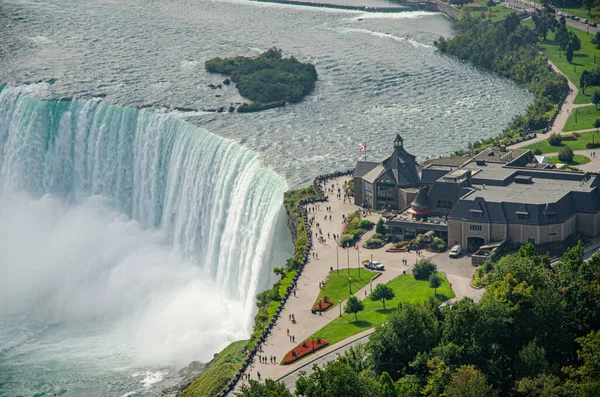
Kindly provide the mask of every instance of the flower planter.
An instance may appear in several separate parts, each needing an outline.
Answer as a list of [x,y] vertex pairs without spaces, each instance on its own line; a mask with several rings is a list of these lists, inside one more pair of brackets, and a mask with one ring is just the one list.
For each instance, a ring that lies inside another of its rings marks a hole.
[[[325,340],[321,339],[319,340],[315,339],[314,341],[312,339],[308,339],[294,348],[289,352],[286,355],[283,360],[283,365],[288,365],[300,359],[305,356],[326,346],[330,343]],[[313,347],[313,342],[315,343]]]

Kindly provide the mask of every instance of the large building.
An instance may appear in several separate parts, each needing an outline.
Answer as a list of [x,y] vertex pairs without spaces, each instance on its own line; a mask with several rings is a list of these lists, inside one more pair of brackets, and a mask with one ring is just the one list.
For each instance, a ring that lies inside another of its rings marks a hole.
[[393,233],[403,235],[407,238],[432,230],[452,244],[458,243],[472,251],[485,244],[503,241],[538,244],[564,240],[576,234],[591,237],[600,235],[600,196],[598,175],[580,172],[558,171],[548,164],[540,163],[529,150],[497,148],[489,148],[473,157],[455,157],[432,160],[421,166],[417,164],[414,157],[405,151],[401,136],[396,136],[392,153],[380,162],[358,162],[354,176],[355,190],[355,203],[368,208],[393,210],[386,223]]

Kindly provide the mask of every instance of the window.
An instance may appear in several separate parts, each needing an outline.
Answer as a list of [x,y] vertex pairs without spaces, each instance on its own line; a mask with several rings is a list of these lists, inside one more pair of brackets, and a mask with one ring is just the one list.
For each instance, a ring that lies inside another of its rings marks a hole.
[[546,214],[546,216],[545,216],[547,221],[552,221],[556,219],[556,214]]
[[528,214],[517,214],[518,216],[518,220],[527,220],[528,218]]
[[482,216],[482,212],[480,211],[471,211],[472,217],[475,219],[480,219]]
[[482,231],[482,225],[477,225],[471,224],[469,228],[470,228],[470,231]]
[[393,187],[389,187],[381,186],[377,185],[377,193],[378,199],[382,198],[386,198],[393,199],[394,197],[395,190]]
[[448,200],[438,200],[437,203],[437,208],[444,209],[452,209],[452,201]]
[[535,239],[531,238],[528,238],[528,243],[534,244],[535,246]]

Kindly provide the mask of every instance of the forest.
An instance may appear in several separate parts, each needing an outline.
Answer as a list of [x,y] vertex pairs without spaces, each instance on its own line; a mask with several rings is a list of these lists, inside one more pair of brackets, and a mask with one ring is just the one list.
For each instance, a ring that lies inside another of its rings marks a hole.
[[[240,95],[259,104],[275,104],[279,107],[287,102],[296,103],[300,101],[315,88],[315,83],[318,77],[314,65],[309,63],[303,63],[292,57],[283,59],[281,49],[272,48],[256,57],[246,57],[238,56],[231,58],[213,58],[205,62],[205,69],[210,73],[218,73],[228,76],[235,83]],[[254,110],[260,110],[268,107],[252,104],[248,105]]]
[[551,264],[547,256],[539,256],[532,244],[523,245],[517,253],[492,270],[490,283],[479,304],[467,298],[442,308],[433,302],[426,304],[401,303],[386,323],[378,326],[366,344],[353,347],[337,359],[315,369],[310,375],[303,374],[297,379],[295,394],[290,393],[284,385],[268,380],[264,383],[252,381],[237,395],[242,397],[293,396],[320,397],[491,397],[496,396],[595,397],[600,395],[600,254],[584,261],[582,243],[577,244],[566,252],[560,261]]

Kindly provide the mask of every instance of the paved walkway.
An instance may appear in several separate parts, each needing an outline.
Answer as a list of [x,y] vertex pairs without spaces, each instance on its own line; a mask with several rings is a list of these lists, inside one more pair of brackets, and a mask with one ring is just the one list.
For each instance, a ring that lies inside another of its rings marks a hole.
[[[313,233],[313,245],[309,260],[298,280],[295,296],[291,296],[284,307],[280,317],[264,344],[262,355],[267,357],[274,356],[279,364],[287,352],[330,322],[339,316],[339,304],[321,315],[313,315],[310,310],[319,293],[319,281],[325,281],[331,268],[336,269],[339,263],[340,271],[359,266],[361,261],[371,258],[384,264],[385,268],[381,276],[371,283],[373,288],[380,283],[386,283],[404,273],[409,273],[417,258],[415,253],[386,253],[384,248],[373,250],[349,248],[344,250],[331,238],[327,238],[327,234],[342,234],[343,216],[361,209],[347,200],[337,199],[337,187],[341,188],[350,177],[347,176],[330,180],[327,184],[328,188],[334,187],[336,193],[329,193],[329,202],[308,205],[311,209],[309,216],[314,214],[315,220],[320,226],[322,234],[326,239],[326,243],[320,243]],[[441,265],[440,270],[445,271],[458,296],[470,296],[480,292],[469,287],[470,274],[476,269],[468,264],[469,268],[463,266],[454,268]],[[307,358],[290,365],[282,366],[277,364],[254,362],[247,371],[254,380],[259,371],[262,379],[269,378],[278,379],[293,370],[306,364],[312,358]],[[311,357],[318,357],[360,336],[360,334],[322,350]],[[363,300],[372,286],[368,285],[353,294]],[[375,223],[381,216],[377,213],[373,213],[365,217]],[[428,258],[436,256],[436,253],[424,252],[423,257]],[[367,240],[374,230],[362,236],[361,241]],[[295,342],[290,342],[287,330],[295,337]],[[293,325],[289,317],[293,313],[297,322]],[[402,259],[408,259],[408,266],[402,265]],[[320,229],[313,225],[311,231],[314,233]],[[331,211],[325,211],[327,206],[331,206]],[[311,256],[314,251],[318,259]],[[237,389],[245,382],[239,382]],[[447,257],[447,253],[438,255]],[[332,220],[324,220],[330,216]]]

